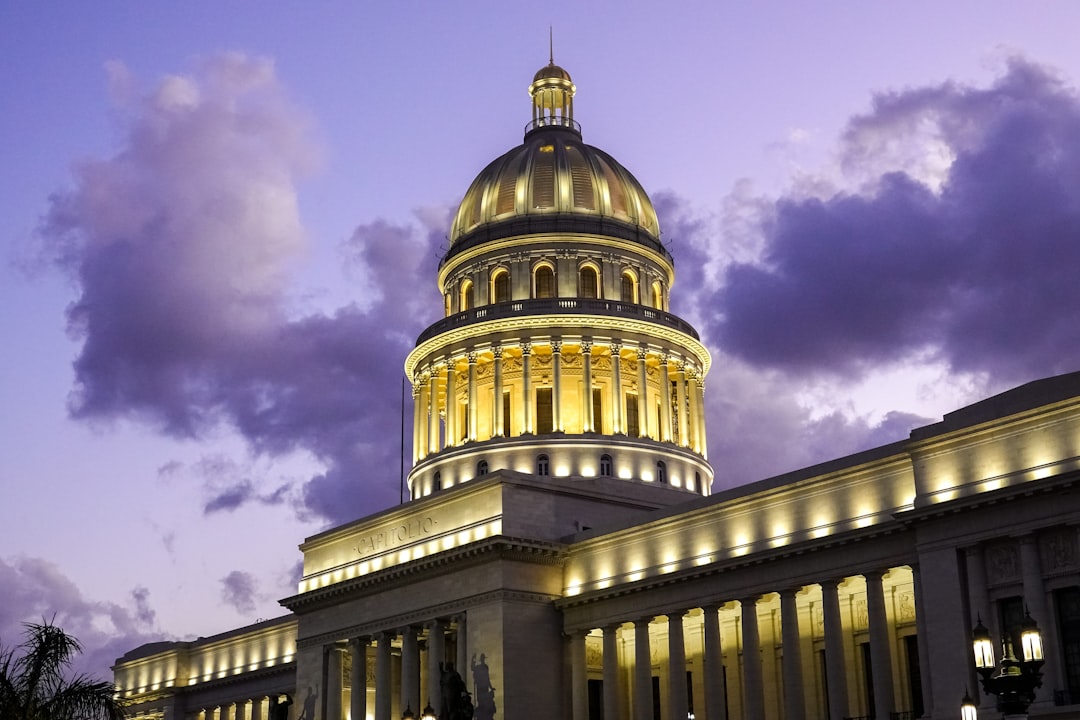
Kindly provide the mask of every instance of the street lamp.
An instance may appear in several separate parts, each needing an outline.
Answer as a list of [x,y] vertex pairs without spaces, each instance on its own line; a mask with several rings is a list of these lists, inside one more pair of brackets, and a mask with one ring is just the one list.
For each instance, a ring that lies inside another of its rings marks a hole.
[[[1041,636],[1037,625],[1025,608],[1025,615],[1021,624],[1021,645],[1023,658],[1019,661],[1015,656],[1011,639],[1006,634],[1002,640],[1002,660],[995,666],[992,637],[979,618],[972,635],[975,665],[981,679],[982,686],[986,694],[997,696],[997,709],[1007,717],[1027,717],[1028,708],[1035,699],[1035,690],[1043,685],[1041,668],[1044,662]],[[974,717],[974,703],[970,702],[970,713],[967,708],[968,702],[962,707],[962,717],[966,720]],[[964,700],[971,701],[966,694]]]
[[433,708],[431,708],[430,699],[422,712],[421,719],[419,720],[437,720],[437,717]]
[[402,720],[416,720],[416,716],[411,709],[411,706],[408,706],[404,712],[402,716]]
[[969,694],[967,688],[965,688],[965,694],[962,701],[961,708],[961,720],[977,720],[977,707]]

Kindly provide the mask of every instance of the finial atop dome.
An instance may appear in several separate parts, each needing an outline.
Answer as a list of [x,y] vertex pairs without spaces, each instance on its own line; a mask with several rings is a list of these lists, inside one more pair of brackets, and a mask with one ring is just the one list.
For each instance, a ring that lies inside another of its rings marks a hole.
[[580,135],[580,126],[573,120],[573,99],[576,89],[568,72],[553,62],[553,31],[549,25],[549,64],[538,71],[529,87],[529,92],[532,99],[532,119],[526,129],[526,135],[541,128],[561,128],[568,129]]

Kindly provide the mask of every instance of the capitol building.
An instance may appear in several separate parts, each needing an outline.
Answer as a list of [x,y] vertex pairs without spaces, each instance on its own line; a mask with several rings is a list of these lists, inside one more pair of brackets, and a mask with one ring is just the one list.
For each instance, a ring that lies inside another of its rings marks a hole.
[[410,501],[303,540],[303,579],[283,604],[288,615],[194,641],[152,643],[129,652],[113,666],[117,689],[135,717],[151,720],[393,720],[449,704],[443,669],[460,672],[479,720],[805,720],[958,718],[964,693],[975,698],[982,720],[999,717],[992,696],[983,695],[972,659],[972,628],[981,622],[995,638],[1016,639],[1028,612],[1041,628],[1045,662],[1031,717],[1076,718],[1080,709],[1080,373],[1039,380],[961,409],[891,444],[715,494],[706,440],[705,405],[725,388],[705,385],[712,358],[692,325],[668,310],[677,275],[649,197],[629,170],[604,151],[583,142],[570,73],[551,62],[533,77],[523,142],[486,165],[463,195],[435,279],[444,299],[444,317],[423,331],[404,363],[414,399]]

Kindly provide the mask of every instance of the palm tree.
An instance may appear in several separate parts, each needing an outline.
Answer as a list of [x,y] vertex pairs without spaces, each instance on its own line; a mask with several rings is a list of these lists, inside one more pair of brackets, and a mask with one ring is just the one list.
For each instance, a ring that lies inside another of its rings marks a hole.
[[83,674],[68,677],[68,668],[74,656],[83,650],[78,641],[50,622],[44,620],[42,624],[27,623],[23,641],[20,645],[6,648],[0,645],[0,720],[123,720],[126,714],[123,701],[115,697],[113,683],[94,680]]

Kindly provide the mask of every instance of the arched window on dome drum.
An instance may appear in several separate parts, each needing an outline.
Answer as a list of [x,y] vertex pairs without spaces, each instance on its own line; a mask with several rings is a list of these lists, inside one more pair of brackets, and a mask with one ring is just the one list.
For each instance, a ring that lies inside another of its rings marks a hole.
[[450,293],[446,293],[444,297],[445,313],[446,317],[450,315],[452,311],[452,299]]
[[433,492],[437,492],[442,490],[441,472],[436,471],[433,477],[432,486]]
[[474,287],[471,280],[466,280],[461,284],[460,310],[463,312],[473,308],[475,306]]
[[510,277],[507,271],[503,270],[498,272],[493,276],[492,285],[492,302],[499,303],[510,301]]
[[579,297],[586,298],[599,298],[599,285],[597,272],[592,266],[583,266],[579,272]]
[[534,275],[534,293],[536,298],[553,298],[556,296],[555,289],[555,276],[553,270],[544,264],[536,269]]
[[611,477],[613,474],[613,463],[612,456],[608,454],[603,454],[600,459],[600,466],[599,475],[603,477]]
[[477,463],[476,472],[477,477],[483,476],[489,473],[489,466],[487,460],[481,460]]
[[663,310],[662,294],[662,290],[659,282],[654,282],[652,288],[652,304],[655,309]]
[[664,461],[658,461],[656,465],[656,479],[658,483],[667,485],[668,481],[666,465]]
[[693,490],[704,494],[704,489],[701,483],[701,477],[700,472],[695,472],[695,484]]
[[545,454],[539,454],[536,459],[536,474],[540,476],[546,476],[550,475],[550,464],[549,457]]
[[620,294],[620,301],[628,303],[637,303],[637,285],[635,277],[629,272],[624,272],[621,277]]

